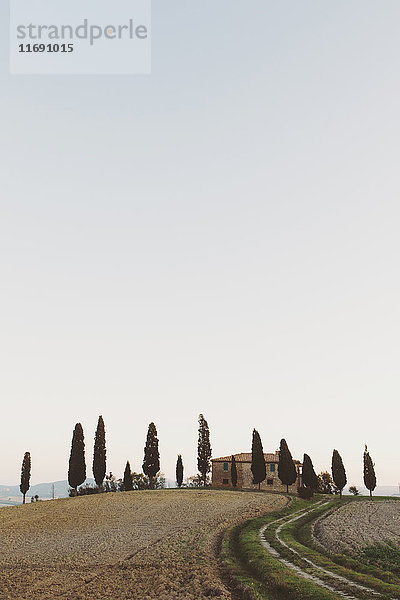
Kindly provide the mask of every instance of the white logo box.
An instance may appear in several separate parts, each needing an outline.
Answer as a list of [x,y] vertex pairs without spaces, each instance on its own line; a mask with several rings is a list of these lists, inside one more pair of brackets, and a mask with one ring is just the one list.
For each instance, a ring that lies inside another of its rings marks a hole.
[[149,74],[151,69],[151,0],[11,0],[10,9],[10,73],[18,74]]

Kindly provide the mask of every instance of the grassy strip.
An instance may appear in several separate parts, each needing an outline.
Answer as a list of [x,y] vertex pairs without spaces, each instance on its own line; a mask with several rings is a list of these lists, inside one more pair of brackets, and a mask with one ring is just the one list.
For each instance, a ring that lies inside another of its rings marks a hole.
[[386,571],[388,570],[396,580],[400,574],[400,548],[392,543],[388,542],[387,544],[378,543],[367,547],[362,550],[359,555],[360,561],[361,561],[368,565],[376,565]]
[[[313,567],[303,562],[302,558],[307,558],[319,566],[359,584],[370,588],[378,592],[387,598],[400,597],[400,588],[397,578],[391,574],[375,568],[366,566],[354,559],[349,558],[344,555],[333,555],[323,552],[320,548],[310,547],[312,543],[311,530],[311,522],[338,505],[338,501],[333,501],[328,507],[320,508],[305,515],[294,522],[283,526],[280,533],[281,539],[300,554],[301,558],[280,545],[275,538],[275,526],[266,532],[266,539],[283,555],[306,571],[312,573],[314,572]],[[371,594],[357,589],[357,596],[369,599]],[[346,589],[345,583],[336,582],[335,587]],[[331,581],[328,576],[318,573],[318,577]]]
[[282,511],[270,514],[232,528],[224,538],[222,550],[222,557],[224,565],[229,571],[233,579],[240,583],[246,590],[250,590],[250,596],[242,596],[245,598],[275,600],[334,600],[339,599],[336,594],[300,577],[274,557],[261,545],[259,537],[259,529],[267,523],[311,505],[308,501],[295,500]]

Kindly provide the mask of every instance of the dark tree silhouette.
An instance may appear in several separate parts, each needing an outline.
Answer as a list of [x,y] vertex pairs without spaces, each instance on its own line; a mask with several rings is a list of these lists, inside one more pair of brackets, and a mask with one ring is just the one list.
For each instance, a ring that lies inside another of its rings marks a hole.
[[78,493],[78,486],[84,483],[86,476],[85,451],[83,429],[81,424],[77,422],[73,434],[69,464],[68,478],[69,484],[75,491],[76,496]]
[[342,491],[345,486],[347,482],[346,472],[343,463],[342,459],[338,451],[334,449],[332,457],[332,477],[336,487],[339,490],[340,498],[342,498]]
[[231,462],[231,477],[232,485],[235,489],[237,485],[238,476],[237,478],[237,470],[236,461],[234,455],[232,455]]
[[31,457],[29,452],[25,452],[22,464],[21,473],[21,477],[20,490],[23,495],[23,504],[25,504],[26,493],[28,492],[30,485],[31,463]]
[[176,482],[179,488],[182,486],[183,480],[183,474],[184,470],[183,466],[182,457],[181,455],[178,455],[176,466]]
[[159,442],[157,436],[157,432],[155,424],[151,422],[148,428],[146,443],[144,450],[143,473],[148,476],[150,484],[150,489],[154,489],[154,480],[160,469],[160,458],[158,446]]
[[211,469],[211,461],[210,463],[211,455],[210,434],[208,424],[203,415],[200,413],[198,421],[199,426],[198,431],[198,456],[197,460],[198,470],[202,479],[204,487],[206,487],[207,479],[207,475]]
[[366,487],[370,493],[370,498],[372,501],[372,493],[376,486],[377,481],[373,462],[368,451],[366,444],[363,457],[364,469],[363,468],[364,474],[364,483]]
[[133,479],[130,465],[129,461],[127,461],[124,473],[123,479],[123,483],[124,491],[132,491],[133,489]]
[[297,471],[290,452],[285,439],[282,439],[280,443],[279,459],[278,468],[278,476],[282,484],[286,485],[287,489],[287,494],[289,486],[295,483],[297,478]]
[[304,454],[303,463],[302,473],[302,477],[303,485],[311,489],[316,491],[318,488],[318,478],[315,472],[311,458],[308,454]]
[[266,467],[262,444],[260,436],[257,430],[253,429],[252,440],[252,458],[251,469],[253,476],[253,483],[258,485],[259,491],[261,482],[265,480],[266,476]]
[[99,416],[95,437],[94,449],[93,462],[93,473],[95,481],[98,487],[100,487],[104,480],[106,472],[106,450],[105,429],[104,422],[102,416]]

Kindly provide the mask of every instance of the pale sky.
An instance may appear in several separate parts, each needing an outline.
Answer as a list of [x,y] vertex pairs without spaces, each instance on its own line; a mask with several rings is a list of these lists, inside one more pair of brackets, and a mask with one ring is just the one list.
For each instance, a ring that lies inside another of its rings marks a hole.
[[362,482],[362,453],[366,442],[376,465],[378,484],[395,485],[400,479],[399,421],[400,363],[399,275],[400,7],[398,0],[280,0],[203,0],[152,0],[152,74],[139,76],[12,76],[8,74],[8,4],[0,0],[0,129],[1,133],[0,298],[0,395],[3,407],[0,441],[0,484],[17,484],[24,451],[32,453],[32,483],[66,479],[72,430],[79,420],[86,434],[89,476],[94,433],[99,413],[105,418],[110,469],[121,477],[127,458],[135,471],[141,468],[147,425],[154,420],[159,433],[162,472],[174,479],[177,453],[182,453],[186,476],[196,473],[197,417],[201,411],[209,422],[214,457],[250,450],[252,427],[258,428],[266,451],[275,451],[284,436],[295,459],[309,453],[318,471],[329,469],[333,447],[341,453],[351,485]]

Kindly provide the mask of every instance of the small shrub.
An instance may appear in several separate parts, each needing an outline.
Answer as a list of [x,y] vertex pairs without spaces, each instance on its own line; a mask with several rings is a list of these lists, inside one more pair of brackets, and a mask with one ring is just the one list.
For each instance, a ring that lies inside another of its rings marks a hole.
[[313,491],[312,489],[308,487],[302,486],[303,487],[298,487],[297,491],[299,497],[306,500],[310,500],[313,496]]
[[75,489],[71,488],[69,490],[69,495],[70,497],[74,497],[75,495],[80,496],[96,494],[103,492],[103,491],[102,487],[97,487],[95,484],[94,486],[90,484],[87,484],[80,486],[77,491],[77,494],[75,494]]

